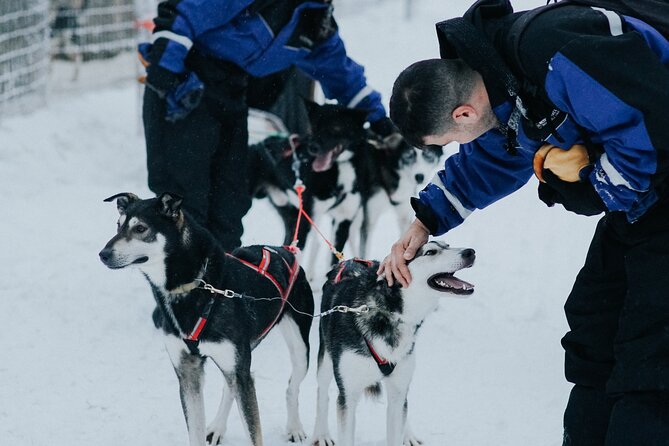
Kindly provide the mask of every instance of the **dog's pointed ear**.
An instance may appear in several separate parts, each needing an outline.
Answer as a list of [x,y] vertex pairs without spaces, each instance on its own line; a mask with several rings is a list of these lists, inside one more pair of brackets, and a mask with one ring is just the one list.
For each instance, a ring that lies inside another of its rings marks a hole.
[[317,113],[321,106],[317,103],[309,99],[303,97],[302,99],[309,117],[312,118],[315,113]]
[[118,210],[120,214],[125,214],[126,208],[132,203],[136,201],[140,200],[139,197],[132,193],[119,193],[107,198],[102,201],[106,202],[110,202],[116,200]]
[[367,121],[370,110],[354,108],[350,108],[352,109],[348,109],[354,118],[355,119],[362,125]]
[[159,195],[159,200],[161,211],[164,215],[173,219],[176,221],[179,217],[181,212],[181,206],[183,202],[183,198],[175,194],[166,192]]

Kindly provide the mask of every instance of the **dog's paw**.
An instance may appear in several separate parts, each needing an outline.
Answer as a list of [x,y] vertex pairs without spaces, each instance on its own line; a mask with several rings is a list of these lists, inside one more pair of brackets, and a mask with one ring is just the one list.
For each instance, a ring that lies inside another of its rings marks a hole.
[[333,446],[335,445],[335,441],[328,435],[320,435],[318,436],[314,436],[311,441],[311,445],[314,446]]
[[405,435],[403,446],[421,446],[424,444],[423,441],[417,438],[412,434]]
[[285,436],[286,441],[293,443],[297,443],[300,442],[300,443],[307,439],[307,436],[305,432],[301,429],[292,429],[294,430],[289,430]]
[[206,432],[206,441],[208,445],[216,446],[222,444],[225,431],[212,426],[208,426]]

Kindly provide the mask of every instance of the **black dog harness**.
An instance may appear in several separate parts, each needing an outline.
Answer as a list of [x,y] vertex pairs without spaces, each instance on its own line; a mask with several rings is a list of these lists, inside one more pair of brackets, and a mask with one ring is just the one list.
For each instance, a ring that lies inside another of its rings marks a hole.
[[[295,283],[300,268],[295,254],[296,248],[289,246],[283,246],[285,251],[281,253],[269,247],[262,247],[262,256],[257,265],[250,259],[244,259],[228,253],[225,255],[250,268],[271,282],[278,292],[281,298],[281,306],[273,321],[261,332],[257,339],[262,339],[275,325],[283,312],[287,300]],[[194,327],[188,336],[183,339],[191,354],[201,355],[198,348],[200,342],[199,337],[204,328],[211,313],[218,301],[216,294],[212,294],[211,298],[204,308]],[[235,293],[230,290],[230,295],[225,294],[225,297],[235,297]],[[292,265],[288,263],[292,256]],[[272,257],[276,259],[272,263]]]
[[[396,365],[390,362],[386,359],[382,357],[377,353],[368,339],[363,337],[367,347],[378,367],[384,376],[389,376],[393,371]],[[332,282],[336,284],[351,277],[345,274],[346,268],[354,262],[364,265],[369,268],[373,265],[373,261],[357,258],[353,258],[353,259],[340,263],[336,274]]]

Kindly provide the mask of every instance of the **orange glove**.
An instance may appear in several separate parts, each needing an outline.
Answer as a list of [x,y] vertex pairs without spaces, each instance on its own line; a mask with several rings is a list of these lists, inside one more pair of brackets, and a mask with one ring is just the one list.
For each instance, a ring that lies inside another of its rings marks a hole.
[[545,182],[542,173],[543,169],[548,169],[564,182],[576,182],[580,181],[579,171],[583,168],[591,164],[586,147],[580,144],[573,145],[570,149],[565,150],[550,144],[544,144],[535,154],[533,164],[535,174],[541,182]]
[[[140,62],[144,68],[147,68],[150,64],[145,58],[143,54],[139,51],[137,53]],[[146,81],[146,74],[138,76],[137,81],[143,85]]]

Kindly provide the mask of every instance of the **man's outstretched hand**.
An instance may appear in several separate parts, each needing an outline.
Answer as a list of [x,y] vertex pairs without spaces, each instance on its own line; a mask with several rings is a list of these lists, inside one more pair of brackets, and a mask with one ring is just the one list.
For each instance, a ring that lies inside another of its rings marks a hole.
[[384,275],[389,286],[393,285],[395,281],[399,282],[403,287],[408,287],[411,281],[411,275],[406,263],[413,258],[420,247],[427,243],[429,236],[429,230],[420,220],[416,219],[402,237],[392,245],[391,252],[381,263],[376,275]]

